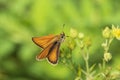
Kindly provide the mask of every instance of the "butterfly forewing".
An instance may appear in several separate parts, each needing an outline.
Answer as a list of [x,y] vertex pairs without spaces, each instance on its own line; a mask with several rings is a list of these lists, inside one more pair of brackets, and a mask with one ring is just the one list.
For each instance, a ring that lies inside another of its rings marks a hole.
[[49,36],[38,37],[34,37],[32,38],[33,42],[39,46],[44,49],[45,48],[56,40],[55,36],[56,37],[55,35],[47,35]]
[[60,43],[56,43],[58,42],[54,43],[54,44],[51,49],[48,55],[47,56],[47,57],[50,63],[51,62],[52,64],[56,64],[58,60],[59,52]]

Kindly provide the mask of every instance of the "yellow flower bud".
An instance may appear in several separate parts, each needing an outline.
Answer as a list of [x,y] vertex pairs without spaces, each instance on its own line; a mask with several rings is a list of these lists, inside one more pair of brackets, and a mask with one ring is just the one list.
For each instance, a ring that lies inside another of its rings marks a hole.
[[104,60],[107,62],[112,59],[112,57],[111,53],[106,52],[105,54],[104,52]]
[[110,38],[111,34],[111,29],[110,31],[109,27],[106,27],[103,31],[102,33],[104,38]]
[[70,30],[70,35],[72,38],[76,38],[78,33],[76,32],[78,31],[72,28]]
[[84,38],[84,34],[83,33],[79,33],[78,36],[78,38],[83,39]]

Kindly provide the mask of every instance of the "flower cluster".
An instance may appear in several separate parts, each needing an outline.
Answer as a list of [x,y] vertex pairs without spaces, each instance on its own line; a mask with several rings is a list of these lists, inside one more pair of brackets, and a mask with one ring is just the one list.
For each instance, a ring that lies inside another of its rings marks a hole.
[[84,34],[80,32],[78,33],[79,32],[75,29],[71,28],[70,31],[70,37],[75,38],[79,37],[77,38],[82,39],[84,38]]
[[78,33],[78,31],[72,28],[70,30],[70,36],[72,39],[70,41],[71,44],[72,43],[72,45],[70,44],[69,45],[73,50],[73,43],[72,42],[74,42],[75,37],[77,41],[76,40],[77,45],[78,43],[80,48],[87,47],[88,49],[91,45],[91,39],[89,37],[85,37],[85,35],[81,32]]
[[[75,75],[75,80],[113,80],[120,79],[120,75],[119,71],[111,71],[112,67],[107,67],[106,63],[107,64],[112,58],[112,55],[109,49],[111,44],[114,38],[115,39],[120,40],[120,28],[117,26],[116,28],[113,24],[112,27],[113,28],[105,27],[105,28],[102,32],[103,37],[105,40],[102,44],[103,50],[104,48],[103,63],[99,63],[99,67],[98,74],[94,68],[97,63],[95,63],[91,65],[89,64],[90,56],[89,51],[91,44],[92,46],[92,42],[91,39],[93,38],[87,37],[83,34],[84,33],[79,32],[75,29],[71,28],[70,31],[70,35],[66,42],[67,46],[65,50],[64,51],[63,49],[64,53],[62,52],[61,56],[62,60],[61,58],[62,63],[64,63],[69,68],[74,71]],[[78,58],[80,58],[80,60],[82,56],[82,58],[85,64],[84,69],[81,68],[80,64],[79,59],[75,59]],[[81,56],[78,56],[75,58],[74,59],[75,54],[79,55],[79,52]],[[65,51],[66,49],[66,53]],[[64,54],[65,53],[67,54]]]
[[114,71],[111,71],[112,68],[108,69],[110,68],[106,69],[108,68],[104,66],[106,66],[106,62],[109,62],[112,58],[112,56],[110,52],[109,51],[110,46],[114,38],[115,39],[120,40],[120,30],[119,26],[115,27],[116,26],[112,25],[112,28],[106,27],[105,28],[102,33],[103,35],[104,40],[105,38],[105,42],[102,43],[102,47],[104,48],[104,54],[103,58],[104,56],[103,60],[103,64],[102,67],[103,65],[102,69],[102,73],[101,73],[105,79],[109,80],[113,80],[114,79],[115,80],[119,78],[120,79],[119,75],[120,77],[120,73],[117,71],[116,70],[114,74]]
[[102,46],[104,49],[104,60],[107,62],[111,60],[112,56],[110,52],[109,53],[109,49],[110,45],[114,38],[117,38],[115,39],[120,40],[120,30],[119,26],[115,27],[116,26],[112,25],[112,28],[107,27],[109,26],[105,27],[105,28],[102,33],[104,38],[105,38],[105,42],[103,44],[102,42]]
[[120,30],[119,26],[115,27],[116,26],[112,25],[112,29],[108,28],[110,27],[105,27],[105,28],[102,33],[104,38],[115,38],[119,40],[120,40]]

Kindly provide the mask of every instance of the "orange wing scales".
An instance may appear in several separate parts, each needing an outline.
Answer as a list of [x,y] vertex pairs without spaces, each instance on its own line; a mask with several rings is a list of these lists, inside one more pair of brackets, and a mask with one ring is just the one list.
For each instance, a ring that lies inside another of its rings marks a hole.
[[46,57],[48,54],[50,50],[53,45],[54,44],[50,44],[50,45],[46,47],[43,51],[36,56],[36,59],[39,60],[45,58],[46,58]]
[[32,38],[33,42],[39,46],[44,49],[45,48],[53,42],[54,42],[56,38],[55,39],[55,35],[47,35],[49,36],[38,37],[34,37]]
[[51,49],[51,50],[47,56],[49,62],[54,63],[52,64],[56,64],[58,60],[59,52],[60,43],[55,43]]

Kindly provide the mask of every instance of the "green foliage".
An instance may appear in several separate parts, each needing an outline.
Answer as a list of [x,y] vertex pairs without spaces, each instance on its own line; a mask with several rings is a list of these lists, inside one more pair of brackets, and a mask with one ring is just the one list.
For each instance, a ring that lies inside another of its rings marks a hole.
[[[86,76],[82,75],[81,71],[84,72],[81,68],[81,67],[84,69],[85,64],[81,54],[79,54],[79,49],[78,44],[74,43],[75,42],[79,42],[74,39],[70,40],[69,36],[62,45],[60,51],[61,49],[61,54],[59,60],[59,62],[57,66],[53,66],[49,64],[45,59],[45,61],[37,62],[35,59],[36,55],[38,54],[41,49],[35,45],[34,44],[31,39],[32,37],[37,36],[42,36],[50,34],[59,34],[62,30],[62,24],[66,24],[66,25],[63,31],[67,34],[66,35],[70,36],[70,28],[77,29],[78,32],[82,32],[86,35],[90,37],[92,41],[92,45],[89,50],[90,54],[89,61],[90,72],[91,71],[95,69],[97,70],[96,65],[92,65],[98,62],[102,62],[101,57],[103,57],[103,50],[100,44],[104,41],[101,37],[101,32],[103,28],[107,25],[115,24],[116,25],[120,25],[119,20],[120,22],[120,7],[119,5],[120,1],[118,0],[90,0],[92,1],[86,0],[0,0],[0,80],[72,80],[81,75],[84,77]],[[117,68],[116,67],[120,69],[120,65],[119,58],[120,54],[119,45],[119,41],[115,40],[115,43],[112,43],[110,48],[109,46],[109,50],[112,54],[112,59],[108,65],[110,65],[115,68]],[[72,44],[68,48],[68,42]],[[75,64],[71,64],[71,58],[74,63]],[[67,65],[63,65],[63,63],[67,63],[65,62],[69,63]],[[66,66],[71,66],[70,69]],[[89,41],[89,38],[85,39]],[[80,45],[81,48],[84,45]],[[76,69],[74,70],[72,72],[72,69]],[[76,71],[77,69],[77,73],[76,75]],[[74,48],[75,46],[75,49],[71,49]],[[80,67],[77,66],[82,66]]]
[[[61,57],[64,58],[60,61],[64,64],[68,66],[68,68],[72,70],[76,76],[75,80],[119,80],[120,78],[120,73],[119,69],[115,67],[113,69],[112,65],[110,66],[107,65],[107,64],[112,58],[112,56],[110,52],[109,52],[112,41],[113,43],[113,39],[115,39],[120,40],[120,28],[118,27],[114,27],[116,26],[112,25],[112,29],[111,29],[107,27],[104,29],[102,33],[103,33],[103,37],[105,40],[106,41],[102,43],[102,46],[104,50],[104,54],[102,55],[104,55],[102,59],[103,59],[103,62],[95,62],[92,64],[88,61],[90,61],[90,59],[94,60],[91,58],[90,57],[90,48],[92,44],[91,39],[83,35],[85,34],[81,33],[78,34],[77,30],[73,29],[70,30],[70,38],[67,42],[68,46],[67,46],[70,51],[69,54],[70,54],[69,56],[71,57],[67,57],[68,55],[63,53]],[[81,54],[84,63],[85,63],[84,65],[80,65],[80,56]],[[77,52],[77,56],[74,57],[73,54],[76,54]],[[96,70],[97,68],[99,70]],[[64,50],[63,52],[65,52]],[[96,55],[95,53],[94,55]],[[96,65],[97,63],[97,67]],[[85,67],[82,67],[83,66]],[[96,69],[95,68],[96,66]]]

